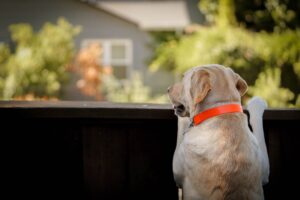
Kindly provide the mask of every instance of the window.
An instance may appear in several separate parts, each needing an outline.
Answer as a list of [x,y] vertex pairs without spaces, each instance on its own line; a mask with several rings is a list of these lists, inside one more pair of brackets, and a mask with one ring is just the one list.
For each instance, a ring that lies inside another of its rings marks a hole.
[[98,43],[101,45],[103,52],[101,55],[101,65],[105,66],[109,66],[113,68],[114,75],[118,78],[121,79],[125,79],[130,77],[130,75],[132,64],[132,44],[131,40],[127,39],[87,39],[82,41],[82,48],[86,48],[89,44],[94,43]]

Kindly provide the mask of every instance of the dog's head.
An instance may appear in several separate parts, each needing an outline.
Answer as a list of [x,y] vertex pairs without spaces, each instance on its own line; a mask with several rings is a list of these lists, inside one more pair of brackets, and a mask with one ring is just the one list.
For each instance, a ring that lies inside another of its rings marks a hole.
[[192,116],[199,110],[206,105],[212,105],[217,103],[236,102],[240,102],[241,96],[245,94],[248,88],[247,84],[244,79],[243,79],[231,69],[223,66],[214,64],[215,65],[206,65],[192,68],[184,74],[182,81],[173,85],[168,88],[168,94],[175,111],[175,114],[182,117],[188,117]]

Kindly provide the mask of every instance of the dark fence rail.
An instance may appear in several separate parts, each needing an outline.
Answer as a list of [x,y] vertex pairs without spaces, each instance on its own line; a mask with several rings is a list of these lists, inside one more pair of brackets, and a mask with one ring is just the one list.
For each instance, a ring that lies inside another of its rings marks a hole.
[[[1,133],[2,151],[3,155],[1,164],[3,173],[4,191],[9,194],[10,200],[19,195],[33,199],[76,198],[77,199],[153,199],[177,199],[177,191],[172,174],[172,158],[175,147],[177,123],[170,105],[118,104],[91,102],[0,102]],[[298,194],[299,161],[300,135],[300,110],[270,110],[265,111],[264,118],[264,125],[270,160],[271,168],[270,183],[264,187],[266,199],[294,199]]]

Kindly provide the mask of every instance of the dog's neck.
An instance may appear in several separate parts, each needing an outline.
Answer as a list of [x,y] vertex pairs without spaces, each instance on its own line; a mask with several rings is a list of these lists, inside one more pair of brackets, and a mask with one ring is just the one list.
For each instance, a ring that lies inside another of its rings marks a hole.
[[231,104],[235,104],[236,106],[236,104],[241,105],[241,103],[237,101],[227,101],[225,102],[219,102],[209,103],[205,103],[205,105],[202,105],[200,104],[196,106],[195,112],[193,112],[190,118],[191,123],[193,124],[194,118],[194,117],[200,113],[204,113],[203,112],[213,108],[227,105]]
[[195,112],[192,112],[191,118],[192,118],[199,113],[214,107],[220,106],[228,104],[242,104],[238,101],[225,101],[223,102],[214,102],[208,103],[210,102],[205,102],[205,104],[199,103],[201,104],[196,105],[196,107],[194,111]]

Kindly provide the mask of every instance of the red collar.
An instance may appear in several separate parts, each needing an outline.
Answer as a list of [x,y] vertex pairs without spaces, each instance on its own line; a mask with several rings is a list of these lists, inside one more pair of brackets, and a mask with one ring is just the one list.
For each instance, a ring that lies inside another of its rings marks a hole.
[[212,108],[211,108],[200,113],[194,116],[193,121],[194,126],[195,126],[201,123],[207,119],[224,114],[229,113],[239,112],[243,112],[242,106],[239,104],[227,104],[225,105],[219,106]]

